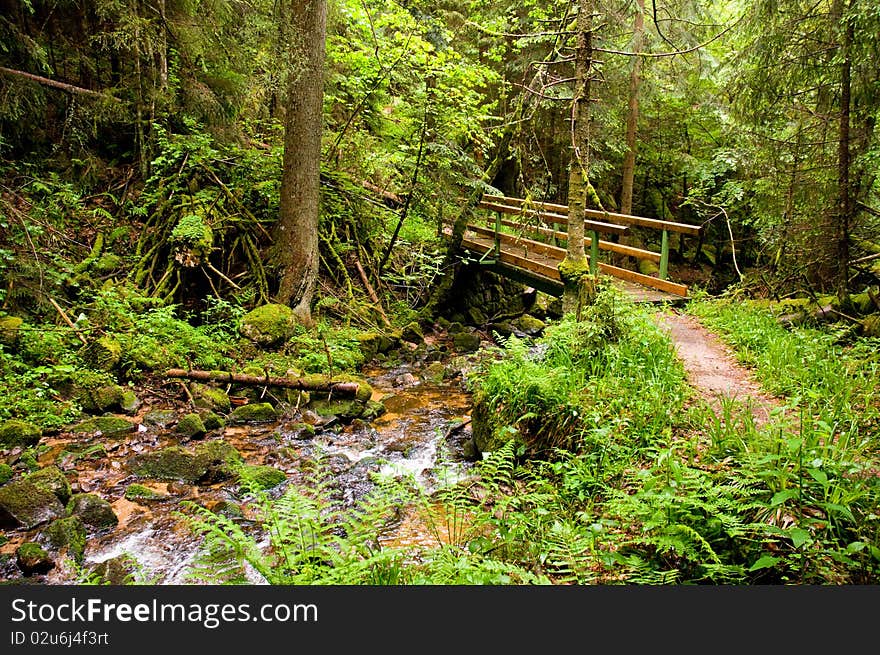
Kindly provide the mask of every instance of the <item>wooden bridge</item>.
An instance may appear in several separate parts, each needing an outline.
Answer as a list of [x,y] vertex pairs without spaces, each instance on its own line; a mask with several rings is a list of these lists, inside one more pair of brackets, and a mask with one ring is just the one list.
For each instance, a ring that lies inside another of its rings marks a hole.
[[[566,255],[565,245],[567,238],[568,207],[564,205],[530,201],[511,197],[484,195],[477,208],[487,210],[486,225],[468,224],[461,246],[471,259],[485,265],[499,274],[520,281],[548,294],[560,296],[564,287],[557,267]],[[636,301],[645,302],[675,301],[688,297],[688,286],[668,280],[669,248],[669,235],[674,232],[690,236],[700,236],[701,226],[587,209],[585,213],[585,246],[588,250],[588,260],[592,275],[600,273],[611,277],[614,284]],[[661,231],[659,252],[601,239],[600,235],[627,235],[632,227]],[[608,251],[636,259],[654,262],[659,266],[657,275],[649,275],[600,261],[599,251]]]

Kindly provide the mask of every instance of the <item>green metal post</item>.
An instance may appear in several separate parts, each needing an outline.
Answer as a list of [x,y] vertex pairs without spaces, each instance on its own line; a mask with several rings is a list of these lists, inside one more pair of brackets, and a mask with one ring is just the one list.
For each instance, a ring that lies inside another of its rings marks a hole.
[[496,259],[500,259],[500,233],[502,216],[501,212],[496,212],[495,228],[494,241],[495,255]]
[[661,252],[661,257],[659,267],[659,278],[666,281],[668,273],[669,245],[669,237],[668,230],[664,229],[662,233]]
[[599,241],[598,232],[594,230],[589,231],[591,241],[590,248],[590,256],[589,263],[591,275],[596,276],[598,271]]

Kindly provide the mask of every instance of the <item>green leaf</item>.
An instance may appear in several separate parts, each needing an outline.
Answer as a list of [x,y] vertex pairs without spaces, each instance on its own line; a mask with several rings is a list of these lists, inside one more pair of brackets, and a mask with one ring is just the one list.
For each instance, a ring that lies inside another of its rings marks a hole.
[[757,560],[748,570],[750,572],[773,567],[782,559],[780,558],[768,555],[764,555]]
[[828,484],[828,479],[827,474],[823,471],[819,469],[813,468],[808,468],[808,472],[812,478],[824,486]]
[[801,528],[793,528],[788,532],[796,549],[799,548],[806,543],[812,540],[809,532]]
[[799,493],[797,489],[788,489],[775,493],[770,502],[770,506],[777,506],[782,504],[786,501],[793,498],[797,497]]

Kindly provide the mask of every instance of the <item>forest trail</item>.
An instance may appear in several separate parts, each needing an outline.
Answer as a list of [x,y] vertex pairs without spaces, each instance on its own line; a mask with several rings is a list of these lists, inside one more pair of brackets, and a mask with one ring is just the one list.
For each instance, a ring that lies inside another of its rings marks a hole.
[[712,406],[717,415],[721,415],[721,401],[726,398],[735,399],[750,406],[754,415],[756,427],[762,425],[769,419],[771,411],[781,405],[780,401],[765,391],[747,368],[738,362],[730,349],[714,334],[692,317],[672,309],[667,309],[656,316],[657,324],[668,333],[685,368],[688,380],[699,396]]

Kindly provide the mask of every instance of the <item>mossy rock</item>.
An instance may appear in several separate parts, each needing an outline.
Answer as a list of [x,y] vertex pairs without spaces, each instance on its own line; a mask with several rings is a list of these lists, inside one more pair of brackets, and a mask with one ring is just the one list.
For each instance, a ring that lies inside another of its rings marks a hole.
[[168,496],[146,486],[138,483],[132,483],[127,486],[124,493],[124,497],[128,500],[135,502],[166,500]]
[[6,448],[35,446],[38,443],[42,435],[41,428],[31,423],[22,420],[14,419],[10,419],[0,424],[0,447]]
[[25,576],[39,575],[47,573],[55,567],[55,563],[46,551],[39,544],[32,542],[24,542],[16,550],[16,560],[19,568]]
[[270,403],[249,403],[237,407],[230,413],[229,418],[230,423],[263,423],[276,421],[278,417],[277,409]]
[[64,516],[65,512],[64,506],[55,494],[36,485],[32,482],[22,479],[12,481],[0,487],[0,528],[9,529],[20,528],[31,529],[41,524]]
[[14,473],[13,468],[9,465],[5,463],[0,463],[0,485],[2,485],[9,481],[13,477]]
[[74,516],[78,516],[86,526],[98,530],[105,530],[115,527],[118,523],[118,519],[110,503],[97,494],[91,493],[79,493],[72,496],[67,505],[67,512]]
[[331,383],[354,383],[358,385],[358,389],[354,399],[363,402],[368,401],[373,395],[373,388],[366,379],[350,374],[341,374],[331,377]]
[[342,419],[352,419],[361,417],[364,413],[366,409],[366,402],[353,399],[338,398],[327,400],[322,397],[311,402],[309,406],[315,413],[324,418],[335,417]]
[[196,214],[190,214],[180,218],[172,231],[170,240],[172,245],[174,260],[182,266],[189,268],[197,266],[207,260],[213,248],[213,231],[204,218]]
[[58,498],[61,503],[67,503],[71,496],[72,491],[70,483],[62,471],[56,466],[48,466],[28,475],[24,479],[43,489],[52,493]]
[[297,440],[308,440],[314,438],[316,434],[316,430],[314,426],[308,423],[300,422],[285,428],[284,433],[287,437]]
[[502,322],[493,323],[488,326],[490,333],[496,334],[502,338],[507,338],[515,333],[515,329],[512,323],[505,321],[500,321]]
[[20,330],[24,323],[23,318],[12,316],[0,317],[0,344],[11,347],[17,343],[20,334]]
[[880,337],[880,314],[872,314],[864,319],[862,322],[862,332],[865,337]]
[[204,442],[191,451],[179,446],[173,446],[156,451],[137,455],[130,459],[128,465],[131,471],[142,478],[177,481],[193,484],[205,484],[234,477],[232,465],[241,461],[241,456],[235,448],[223,440]]
[[215,412],[208,410],[201,410],[199,415],[206,430],[209,431],[217,430],[225,427],[226,422],[224,418]]
[[358,343],[359,347],[365,361],[370,362],[380,351],[381,335],[374,332],[358,333],[355,338]]
[[424,336],[421,325],[418,322],[414,321],[406,325],[402,330],[401,337],[404,341],[417,344],[424,342]]
[[224,390],[211,386],[197,383],[193,383],[190,388],[192,394],[194,398],[194,403],[196,407],[222,413],[228,413],[231,409],[231,401],[228,394]]
[[422,372],[422,377],[427,381],[436,384],[441,384],[446,374],[446,368],[440,361],[434,361]]
[[240,506],[232,501],[224,500],[220,500],[211,510],[216,514],[230,518],[242,518],[244,515]]
[[539,336],[544,331],[546,324],[541,320],[530,315],[526,314],[519,317],[513,322],[514,326],[529,336]]
[[478,307],[472,306],[467,309],[467,313],[470,324],[476,326],[482,326],[487,323],[488,317],[484,311]]
[[119,586],[128,585],[135,582],[140,567],[136,559],[127,554],[122,554],[95,564],[90,568],[90,572],[93,578],[96,578],[99,584]]
[[58,519],[49,524],[42,533],[50,546],[56,551],[65,548],[77,564],[82,564],[84,555],[87,537],[87,530],[81,518],[76,515],[64,518]]
[[75,434],[79,434],[97,436],[101,436],[111,438],[124,436],[138,429],[135,424],[121,417],[109,416],[102,416],[88,419],[71,427],[70,431]]
[[469,332],[462,332],[454,334],[453,338],[453,343],[456,350],[464,353],[475,352],[480,349],[481,341],[479,335]]
[[110,371],[117,367],[122,357],[122,347],[119,341],[107,335],[105,335],[85,345],[81,351],[82,358],[91,368],[104,371]]
[[196,413],[190,413],[183,416],[178,422],[175,428],[175,433],[185,438],[195,439],[203,437],[207,434],[207,429],[204,424],[200,415]]
[[291,308],[281,304],[270,303],[256,308],[244,315],[240,321],[239,330],[242,335],[260,346],[269,347],[278,345],[288,340],[295,332],[298,322]]
[[386,412],[387,410],[385,406],[382,402],[372,400],[368,400],[362,413],[359,418],[365,421],[371,421],[377,418]]
[[239,482],[246,484],[250,487],[262,490],[267,490],[276,487],[287,480],[287,475],[282,471],[271,466],[265,465],[247,465],[240,468],[238,472],[239,476]]
[[124,389],[119,385],[112,384],[105,385],[88,390],[80,394],[80,399],[84,410],[88,412],[98,413],[102,413],[110,411],[121,410],[124,399]]
[[125,389],[123,392],[120,407],[123,412],[130,415],[134,415],[141,406],[141,402],[135,393],[135,392],[129,389]]
[[114,253],[104,253],[92,264],[91,269],[96,275],[103,275],[112,273],[119,270],[123,267],[124,262],[122,258]]

